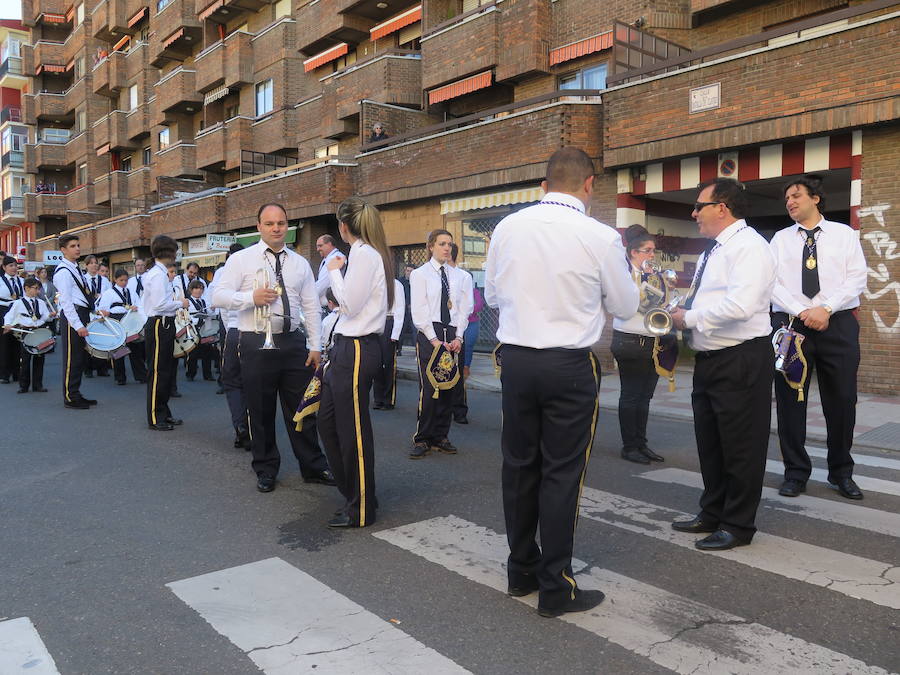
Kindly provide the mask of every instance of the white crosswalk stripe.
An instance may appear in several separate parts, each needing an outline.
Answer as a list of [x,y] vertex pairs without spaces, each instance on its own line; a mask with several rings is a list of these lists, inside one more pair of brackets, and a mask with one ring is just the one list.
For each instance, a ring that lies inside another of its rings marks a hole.
[[0,673],[7,675],[25,674],[34,675],[59,675],[56,665],[33,624],[28,617],[21,617],[12,620],[0,621]]
[[[815,674],[838,673],[887,673],[882,668],[870,666],[856,659],[765,626],[604,569],[593,568],[579,576],[579,585],[586,589],[599,588],[609,595],[605,602],[590,612],[564,615],[561,619],[604,638],[677,673]],[[375,533],[374,536],[493,589],[505,592],[506,576],[503,568],[508,552],[505,536],[453,516],[435,518]],[[533,606],[537,595],[519,599]]]
[[[900,496],[900,482],[891,481],[887,480],[858,475],[854,475],[853,479],[862,490],[876,492],[891,495]],[[784,466],[782,462],[774,460],[766,460],[766,472],[782,476],[784,475]],[[827,483],[828,473],[826,469],[813,468],[809,480],[822,483]]]
[[455,675],[469,672],[458,665],[314,578],[279,558],[272,558],[167,584],[178,597],[197,612],[217,631],[246,653],[263,672],[272,675],[294,675],[298,673],[346,675],[354,673],[366,674]]
[[[900,514],[865,507],[856,502],[840,502],[803,495],[798,498],[785,497],[778,494],[776,489],[764,487],[762,506],[773,510],[782,511],[896,537],[900,537]],[[693,488],[703,489],[703,482],[701,474],[676,468],[668,468],[636,474],[640,478],[668,484],[677,484]]]
[[[900,460],[879,456],[870,455],[854,452],[852,455],[855,465],[868,466],[900,471]],[[827,459],[827,449],[813,446],[806,446],[807,454],[812,457]]]
[[677,545],[704,556],[717,555],[757,569],[818,586],[822,586],[839,593],[895,609],[900,609],[900,566],[872,560],[760,532],[755,535],[752,545],[715,553],[699,552],[694,547],[697,536],[671,530],[671,521],[689,518],[694,515],[645,502],[586,487],[583,494],[580,513],[582,517]]

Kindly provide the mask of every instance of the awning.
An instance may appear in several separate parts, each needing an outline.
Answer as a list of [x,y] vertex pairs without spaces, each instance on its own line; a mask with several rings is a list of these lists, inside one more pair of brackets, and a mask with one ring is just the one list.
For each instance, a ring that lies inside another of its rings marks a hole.
[[202,253],[181,256],[181,262],[190,261],[196,262],[201,267],[211,267],[225,261],[227,252],[210,251]]
[[221,86],[207,93],[204,98],[204,105],[208,105],[213,102],[222,98],[229,94],[229,86]]
[[127,23],[127,27],[132,27],[143,19],[147,15],[149,11],[147,7],[143,7],[130,18]]
[[373,41],[388,35],[422,19],[422,5],[420,4],[405,11],[400,14],[385,21],[377,25],[370,29],[370,36]]
[[429,103],[433,104],[447,100],[485,88],[490,86],[492,81],[492,71],[489,70],[463,79],[458,81],[435,89],[428,92],[429,99]]
[[305,72],[309,72],[331,61],[335,60],[348,53],[350,46],[346,43],[341,43],[307,59],[303,63]]
[[36,69],[35,74],[38,75],[42,72],[59,73],[65,72],[67,70],[66,66],[61,65],[49,64],[39,64]]
[[43,13],[41,16],[41,21],[48,23],[66,23],[67,19],[65,15],[49,13]]
[[98,148],[97,147],[96,154],[97,156],[101,156],[104,154],[108,153],[110,150],[110,144],[108,143]]
[[215,0],[215,1],[199,13],[199,18],[201,21],[206,19],[214,13],[218,9],[224,5],[224,0]]
[[612,48],[613,42],[613,34],[611,30],[592,37],[558,48],[551,50],[549,54],[549,65],[554,65],[606,49]]
[[68,62],[65,67],[65,71],[68,71],[74,69],[75,63],[74,57],[73,59]]
[[441,214],[454,213],[514,204],[534,202],[538,201],[545,195],[540,186],[523,188],[499,192],[491,193],[444,200],[441,201]]
[[67,21],[72,21],[74,18],[75,13],[75,9],[74,4],[73,6],[69,8],[66,12],[65,17]]
[[184,33],[184,28],[182,27],[176,31],[171,35],[164,40],[162,44],[163,48],[165,48],[169,46],[182,37]]
[[114,52],[118,51],[124,46],[129,43],[131,39],[131,35],[127,35],[121,39],[113,46],[111,51]]

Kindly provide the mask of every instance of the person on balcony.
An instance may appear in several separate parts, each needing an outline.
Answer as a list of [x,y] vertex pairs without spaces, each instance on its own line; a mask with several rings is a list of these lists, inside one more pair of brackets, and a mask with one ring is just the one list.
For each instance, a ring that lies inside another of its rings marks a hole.
[[373,143],[386,140],[389,136],[385,133],[383,125],[379,122],[375,122],[373,125],[370,137],[369,138],[369,143]]

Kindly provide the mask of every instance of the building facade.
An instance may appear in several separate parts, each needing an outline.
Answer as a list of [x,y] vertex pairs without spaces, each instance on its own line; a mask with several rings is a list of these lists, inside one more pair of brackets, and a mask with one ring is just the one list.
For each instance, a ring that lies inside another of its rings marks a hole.
[[[600,168],[591,209],[594,216],[621,229],[639,221],[659,235],[666,262],[688,283],[701,247],[690,213],[697,182],[722,174],[747,182],[755,199],[750,222],[767,235],[788,224],[779,189],[788,177],[808,171],[824,173],[831,193],[828,216],[859,227],[870,268],[870,283],[860,315],[864,345],[861,388],[892,393],[900,368],[895,354],[900,324],[900,271],[895,254],[898,140],[899,3],[880,0],[311,0],[88,0],[70,7],[65,0],[23,0],[23,19],[34,35],[22,58],[32,83],[24,102],[25,120],[37,128],[24,160],[38,190],[25,194],[24,217],[33,227],[33,256],[54,248],[60,231],[80,231],[83,249],[127,266],[157,232],[179,238],[184,256],[210,268],[223,258],[205,235],[229,233],[252,238],[257,206],[271,200],[286,205],[297,250],[313,259],[315,238],[335,230],[334,207],[347,196],[358,193],[379,207],[399,264],[424,262],[423,241],[430,228],[447,227],[463,250],[463,263],[479,282],[493,227],[506,214],[538,199],[547,156],[562,144],[584,147]],[[490,344],[492,321],[483,321],[483,344]],[[374,123],[383,125],[387,139],[372,138]]]

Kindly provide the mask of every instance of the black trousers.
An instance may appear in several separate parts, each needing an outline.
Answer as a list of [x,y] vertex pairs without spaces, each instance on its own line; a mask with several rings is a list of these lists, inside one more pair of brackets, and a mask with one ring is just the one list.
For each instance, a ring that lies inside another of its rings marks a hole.
[[[146,354],[145,346],[142,340],[127,343],[129,350],[127,357],[129,361],[134,379],[139,382],[146,381],[147,377]],[[113,360],[113,372],[116,382],[123,383],[127,381],[125,362],[125,356],[120,358]],[[120,320],[125,315],[121,315],[113,318]]]
[[[827,330],[821,332],[806,328],[799,319],[794,321],[794,329],[806,336],[801,346],[808,365],[808,376],[805,384],[803,401],[797,401],[797,391],[789,387],[780,372],[775,375],[775,388],[780,446],[785,468],[784,479],[809,480],[812,464],[805,448],[808,392],[812,375],[816,373],[827,432],[827,450],[828,477],[831,481],[852,477],[854,464],[851,453],[856,416],[857,390],[857,373],[860,360],[859,323],[852,311],[847,310],[832,314]],[[772,313],[772,324],[775,329],[787,324],[790,318],[784,313]]]
[[774,357],[769,337],[759,337],[729,348],[696,354],[692,398],[695,432],[704,489],[700,499],[701,519],[729,532],[742,541],[749,542],[756,532],[755,518],[761,495],[770,430],[773,368],[769,367]]
[[396,368],[397,344],[391,338],[394,324],[393,317],[387,317],[384,331],[379,340],[381,365],[375,376],[373,391],[373,398],[376,405],[387,405],[394,406],[396,402],[396,388],[397,372]]
[[212,366],[215,355],[215,348],[213,344],[208,343],[199,345],[187,355],[186,372],[187,377],[196,377],[198,367],[198,360],[202,365],[202,372],[204,379],[209,380],[213,379],[212,372]]
[[[453,400],[453,390],[440,390],[438,398],[433,398],[434,390],[426,375],[427,367],[434,348],[422,332],[416,332],[416,349],[419,374],[420,390],[417,427],[414,437],[414,442],[437,442],[447,438],[451,425]],[[456,332],[454,326],[444,326],[439,323],[434,323],[435,330],[439,339],[449,342],[453,340]]]
[[654,338],[614,330],[611,346],[611,351],[618,364],[621,388],[618,409],[618,415],[623,446],[626,449],[638,449],[647,447],[646,431],[650,404],[659,378],[653,362]]
[[377,505],[374,474],[374,440],[368,404],[370,387],[382,365],[382,351],[379,336],[348,337],[338,334],[330,351],[330,361],[325,373],[317,422],[329,463],[339,489],[346,501],[345,509],[353,525],[363,527],[375,523]]
[[145,325],[145,344],[147,355],[147,408],[148,424],[163,424],[167,418],[172,416],[168,403],[170,397],[174,366],[177,362],[174,356],[174,342],[175,336],[174,317],[152,316]]
[[[72,328],[63,312],[60,312],[60,331],[62,362],[62,373],[64,402],[74,402],[83,398],[80,389],[82,375],[89,357],[86,348],[84,338],[79,336],[76,330]],[[76,306],[76,313],[85,327],[90,321],[88,308]]]
[[[19,357],[21,344],[15,337],[13,333],[4,333],[0,330],[0,379],[15,379],[18,377],[19,363]],[[5,314],[9,311],[8,307],[0,311],[0,324]]]
[[[599,367],[594,356],[587,350],[539,350],[503,344],[502,393],[503,420],[501,442],[503,456],[502,483],[505,519],[510,550],[508,569],[510,584],[521,585],[522,574],[536,574],[540,587],[540,605],[556,608],[575,596],[576,590],[571,561],[579,498],[592,447],[598,413]],[[541,547],[534,540],[539,526]]]
[[462,359],[460,359],[459,373],[460,375],[458,382],[452,391],[453,398],[452,403],[452,417],[455,419],[465,418],[468,414],[467,393],[465,382],[465,377],[462,363]]
[[43,388],[43,376],[45,355],[41,354],[33,355],[25,349],[24,345],[20,345],[19,380],[19,389],[28,390],[30,386],[32,390]]
[[239,353],[244,393],[247,402],[252,456],[252,467],[258,476],[276,477],[280,467],[280,456],[276,442],[275,419],[277,402],[280,398],[282,413],[294,454],[300,465],[301,474],[305,477],[328,469],[328,464],[320,448],[315,424],[307,423],[301,433],[297,431],[293,419],[306,388],[313,375],[313,370],[304,364],[309,356],[302,331],[294,331],[288,334],[275,334],[274,341],[278,350],[261,350],[265,335],[252,332],[240,332]]
[[110,359],[101,359],[88,355],[85,367],[85,373],[89,373],[91,374],[95,372],[99,375],[108,375],[110,362]]
[[247,412],[247,406],[244,396],[241,373],[241,364],[239,356],[239,346],[240,332],[235,328],[231,328],[226,331],[222,352],[221,375],[221,383],[225,391],[225,395],[229,409],[233,427],[236,431],[248,429]]

